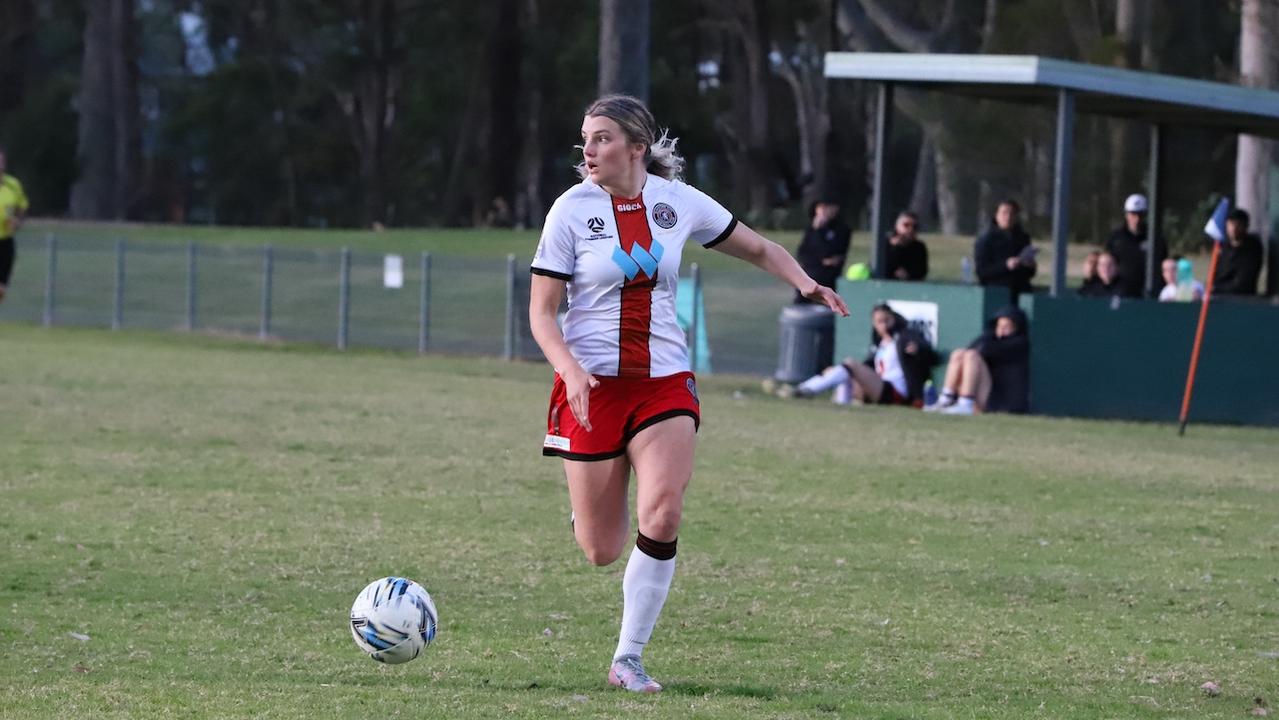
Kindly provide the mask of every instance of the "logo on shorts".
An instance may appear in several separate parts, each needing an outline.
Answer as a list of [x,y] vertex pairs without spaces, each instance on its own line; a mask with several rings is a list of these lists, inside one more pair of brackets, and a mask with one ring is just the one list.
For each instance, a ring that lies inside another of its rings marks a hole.
[[567,452],[570,448],[570,442],[569,438],[548,433],[545,437],[543,447]]
[[590,217],[586,223],[588,228],[594,233],[599,233],[604,229],[605,225],[604,221],[598,217]]
[[670,205],[660,202],[654,205],[652,214],[654,222],[660,227],[664,229],[671,229],[677,222],[678,217],[674,209]]
[[700,401],[697,393],[695,381],[693,378],[686,378],[686,388],[693,398],[696,404],[700,405]]

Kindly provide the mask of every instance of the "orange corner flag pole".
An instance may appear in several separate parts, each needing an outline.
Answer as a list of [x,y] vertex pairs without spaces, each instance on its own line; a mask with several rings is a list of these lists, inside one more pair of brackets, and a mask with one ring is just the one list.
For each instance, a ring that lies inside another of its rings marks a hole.
[[1221,242],[1214,242],[1210,265],[1191,355],[1189,367],[1180,414],[1179,436],[1184,436],[1197,368],[1210,300],[1212,293],[1213,281],[1221,247]]

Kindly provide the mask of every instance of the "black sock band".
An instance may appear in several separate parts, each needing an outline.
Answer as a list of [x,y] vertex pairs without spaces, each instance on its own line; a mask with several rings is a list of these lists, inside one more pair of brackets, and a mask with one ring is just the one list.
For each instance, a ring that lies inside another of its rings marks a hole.
[[647,555],[657,560],[669,560],[674,558],[676,554],[677,538],[667,542],[656,541],[647,537],[641,532],[637,532],[636,548]]

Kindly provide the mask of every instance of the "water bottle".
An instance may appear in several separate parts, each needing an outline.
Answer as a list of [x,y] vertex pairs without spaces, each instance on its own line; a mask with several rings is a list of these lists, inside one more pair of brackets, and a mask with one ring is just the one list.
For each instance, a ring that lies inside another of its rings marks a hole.
[[961,274],[962,282],[966,284],[972,284],[973,280],[973,266],[972,261],[967,255],[961,258]]

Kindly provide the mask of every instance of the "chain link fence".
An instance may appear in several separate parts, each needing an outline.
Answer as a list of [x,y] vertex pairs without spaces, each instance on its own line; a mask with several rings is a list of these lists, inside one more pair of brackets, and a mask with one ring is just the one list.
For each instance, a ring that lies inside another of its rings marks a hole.
[[[0,306],[0,320],[34,324],[208,332],[351,347],[375,347],[410,351],[541,359],[529,330],[527,316],[529,286],[528,259],[443,256],[428,253],[402,257],[348,250],[68,238],[49,235],[37,242],[22,238],[8,296]],[[706,343],[695,344],[706,357],[693,357],[703,371],[766,375],[776,368],[778,341],[777,312],[789,302],[788,290],[753,268],[700,272],[694,264],[681,280],[681,294],[703,312],[687,312],[689,334],[706,333]]]

